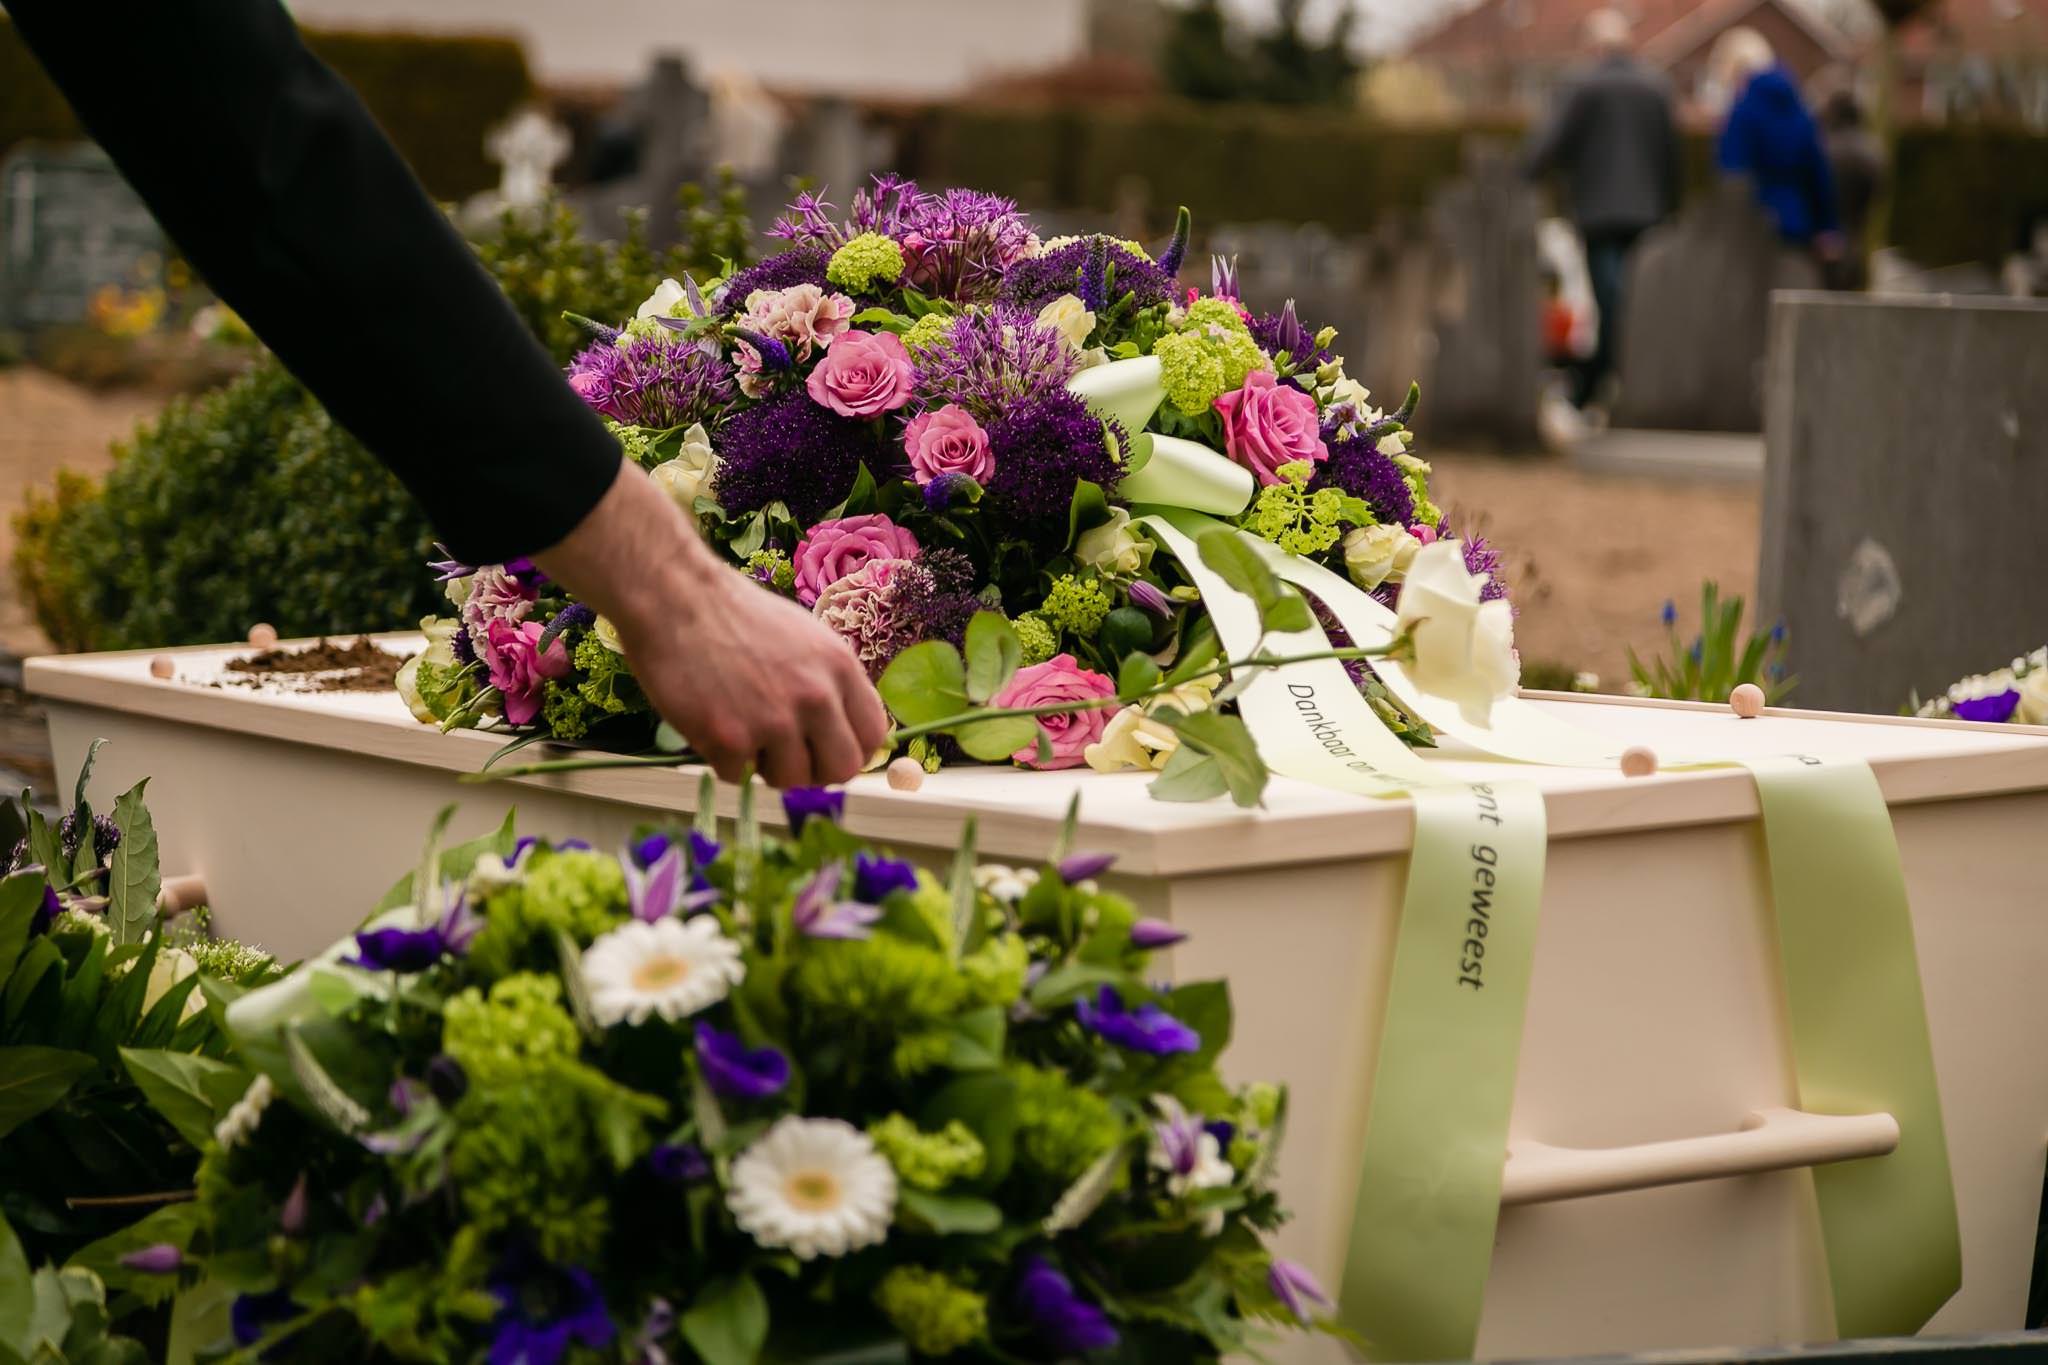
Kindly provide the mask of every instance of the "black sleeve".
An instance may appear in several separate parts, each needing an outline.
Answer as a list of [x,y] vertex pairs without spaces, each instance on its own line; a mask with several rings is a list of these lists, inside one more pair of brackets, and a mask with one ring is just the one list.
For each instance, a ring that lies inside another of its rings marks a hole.
[[473,563],[496,562],[559,542],[588,513],[616,477],[620,448],[580,401],[346,84],[306,50],[279,0],[7,0],[7,12],[74,108],[194,267],[344,426],[402,479],[457,555]]
[[1577,138],[1584,87],[1575,82],[1556,95],[1546,118],[1526,148],[1522,163],[1523,174],[1531,180],[1540,179],[1556,169]]

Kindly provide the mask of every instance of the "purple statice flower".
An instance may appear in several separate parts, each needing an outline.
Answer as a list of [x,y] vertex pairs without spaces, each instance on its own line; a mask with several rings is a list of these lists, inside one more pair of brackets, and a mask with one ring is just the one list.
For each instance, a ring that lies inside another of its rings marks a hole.
[[1070,1356],[1108,1350],[1118,1345],[1120,1338],[1104,1311],[1080,1296],[1069,1279],[1041,1256],[1028,1257],[1013,1296],[1014,1309],[1044,1349],[1057,1356]]
[[475,665],[478,661],[473,641],[468,626],[458,626],[449,639],[451,650],[458,663],[466,667]]
[[717,1095],[730,1099],[757,1100],[774,1096],[787,1086],[791,1071],[787,1056],[772,1046],[749,1050],[737,1035],[724,1032],[700,1020],[694,1030],[694,1052],[706,1082]]
[[[1480,601],[1507,600],[1509,596],[1502,567],[1500,552],[1488,543],[1484,536],[1476,535],[1469,538],[1460,538],[1467,572],[1476,576],[1483,576],[1486,581],[1480,592]],[[1457,532],[1445,527],[1439,530],[1440,539],[1456,537]]]
[[987,430],[997,466],[986,490],[998,511],[1025,521],[1065,521],[1078,483],[1086,479],[1108,492],[1121,479],[1127,446],[1121,427],[1098,418],[1081,399],[1062,389],[1013,403]]
[[1289,298],[1279,314],[1265,314],[1254,317],[1248,323],[1249,330],[1261,349],[1271,356],[1287,351],[1296,370],[1311,370],[1334,359],[1331,352],[1315,344],[1314,337],[1300,322],[1295,311],[1295,301]]
[[939,344],[924,349],[916,361],[915,393],[927,410],[954,403],[965,409],[983,426],[1023,404],[1066,393],[1065,386],[1079,365],[1073,350],[1055,330],[1038,324],[1034,314],[1013,305],[1000,303],[989,310],[963,313],[956,317]]
[[712,1173],[711,1163],[702,1149],[696,1143],[663,1143],[653,1148],[647,1156],[648,1166],[656,1178],[671,1184],[691,1184],[707,1179]]
[[172,1243],[156,1243],[124,1254],[118,1258],[118,1263],[124,1268],[146,1274],[160,1275],[173,1274],[183,1267],[184,1261],[182,1250]]
[[572,1341],[587,1347],[601,1348],[611,1343],[617,1333],[595,1278],[581,1267],[556,1267],[540,1261],[530,1253],[516,1251],[499,1264],[488,1287],[501,1306],[493,1324],[497,1331],[487,1355],[488,1365],[555,1365],[564,1358]]
[[1127,587],[1127,594],[1132,605],[1162,618],[1171,618],[1174,609],[1172,602],[1159,588],[1144,580],[1135,580]]
[[878,452],[867,423],[841,416],[812,401],[799,387],[731,415],[719,434],[718,496],[721,505],[730,517],[740,518],[781,500],[798,521],[808,526],[845,499],[855,484],[862,462]]
[[1317,1279],[1307,1268],[1289,1260],[1275,1257],[1269,1270],[1268,1286],[1286,1309],[1304,1325],[1312,1323],[1314,1308],[1328,1310],[1333,1304]]
[[805,824],[814,817],[821,817],[835,824],[842,818],[845,806],[844,790],[819,787],[791,787],[782,792],[781,801],[792,837],[800,834]]
[[436,571],[435,582],[439,583],[469,576],[476,572],[475,567],[466,565],[455,557],[445,544],[437,541],[433,543],[433,549],[443,558],[426,563],[429,569]]
[[230,1307],[230,1328],[237,1346],[248,1347],[259,1341],[271,1327],[289,1321],[298,1316],[300,1311],[288,1288],[280,1288],[258,1294],[239,1294]]
[[982,487],[969,475],[959,471],[948,471],[938,475],[925,485],[923,495],[927,509],[934,513],[942,513],[957,502],[970,504],[978,499]]
[[552,635],[557,635],[571,628],[588,628],[594,623],[596,615],[594,609],[583,603],[571,603],[555,615],[547,626],[547,631]]
[[2006,723],[2018,707],[2020,692],[2010,689],[1999,694],[1970,698],[1952,703],[1952,711],[1955,717],[1973,722]]
[[345,964],[372,971],[411,974],[425,971],[437,965],[445,956],[463,956],[483,926],[482,918],[469,909],[462,888],[451,888],[449,906],[438,921],[421,929],[387,928],[356,933],[356,956],[341,959]]
[[1100,875],[1115,863],[1117,855],[1113,853],[1099,852],[1083,852],[1069,855],[1057,864],[1055,870],[1062,881],[1071,886]]
[[714,420],[737,395],[730,373],[715,343],[694,344],[660,333],[587,348],[575,357],[569,369],[569,381],[590,408],[622,424],[656,428],[670,428]]
[[717,296],[719,308],[729,314],[744,312],[748,298],[754,293],[762,291],[774,292],[804,284],[814,284],[822,289],[828,286],[826,275],[831,253],[816,246],[802,245],[769,257],[732,275],[720,289]]
[[907,282],[929,295],[958,301],[987,301],[1002,287],[1005,272],[1036,249],[1037,239],[1031,224],[1012,199],[975,190],[958,188],[934,195],[917,194],[903,203],[900,234],[894,234],[905,251]]
[[1097,242],[1101,243],[1111,271],[1105,301],[1112,304],[1129,293],[1134,308],[1142,309],[1171,301],[1174,291],[1173,272],[1140,256],[1107,237],[1092,237],[1066,243],[1038,257],[1014,264],[1005,275],[1001,298],[1036,316],[1039,309],[1068,293],[1084,298],[1082,277]]
[[1394,459],[1378,450],[1376,440],[1363,437],[1338,440],[1330,444],[1329,458],[1317,465],[1308,487],[1313,491],[1332,486],[1367,502],[1380,522],[1406,527],[1414,523],[1414,493]]
[[898,891],[915,892],[918,884],[915,868],[907,861],[861,852],[856,855],[854,899],[872,905],[880,905],[889,894]]
[[1127,1009],[1119,993],[1112,987],[1104,985],[1092,1003],[1085,998],[1075,1003],[1076,1015],[1082,1025],[1115,1045],[1134,1051],[1156,1056],[1198,1051],[1201,1045],[1200,1037],[1194,1030],[1155,1004],[1141,1004],[1135,1009]]
[[960,551],[942,547],[927,549],[898,574],[891,614],[897,631],[889,651],[890,657],[915,644],[930,640],[944,640],[958,647],[964,643],[965,628],[975,613],[988,607],[974,590],[975,572],[972,562]]
[[835,862],[824,866],[800,888],[792,904],[791,915],[793,926],[806,936],[819,939],[864,940],[871,936],[872,926],[881,916],[881,910],[874,905],[838,898],[845,871],[843,864]]
[[1166,921],[1150,918],[1141,918],[1133,923],[1130,932],[1131,947],[1144,951],[1156,951],[1186,941],[1188,935]]

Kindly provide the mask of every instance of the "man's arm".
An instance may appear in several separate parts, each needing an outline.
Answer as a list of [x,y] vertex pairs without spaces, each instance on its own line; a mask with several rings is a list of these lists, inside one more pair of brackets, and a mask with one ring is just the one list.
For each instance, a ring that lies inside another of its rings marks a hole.
[[1539,179],[1555,169],[1567,154],[1576,134],[1580,106],[1584,92],[1582,85],[1576,83],[1562,92],[1554,101],[1549,116],[1524,153],[1523,168],[1525,176],[1531,179]]

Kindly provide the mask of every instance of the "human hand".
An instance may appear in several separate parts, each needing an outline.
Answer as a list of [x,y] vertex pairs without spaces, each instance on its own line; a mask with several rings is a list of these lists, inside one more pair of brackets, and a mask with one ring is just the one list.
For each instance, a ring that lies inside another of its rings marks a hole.
[[543,567],[614,624],[635,676],[656,708],[724,780],[738,781],[751,765],[777,787],[833,783],[853,777],[880,746],[888,731],[887,713],[849,646],[801,607],[764,589],[717,559],[671,500],[636,468],[622,464],[620,476],[598,506],[562,544],[536,557]]

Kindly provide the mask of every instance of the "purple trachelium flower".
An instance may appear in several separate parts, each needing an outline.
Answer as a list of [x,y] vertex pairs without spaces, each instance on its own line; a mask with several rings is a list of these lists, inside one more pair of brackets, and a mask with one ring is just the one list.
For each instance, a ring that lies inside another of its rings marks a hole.
[[1152,583],[1142,580],[1135,580],[1128,586],[1127,593],[1130,604],[1162,618],[1170,617],[1174,610],[1171,599]]
[[418,973],[434,967],[445,955],[463,956],[483,926],[482,918],[469,910],[463,889],[453,886],[445,893],[451,897],[446,911],[436,923],[419,929],[387,928],[356,933],[357,955],[341,959],[344,963],[367,970],[405,974]]
[[182,1250],[173,1243],[157,1243],[124,1254],[117,1259],[122,1267],[142,1273],[158,1275],[173,1274],[182,1268],[184,1261]]
[[1085,479],[1108,492],[1122,476],[1127,447],[1121,429],[1096,417],[1081,399],[1063,390],[1017,403],[987,428],[998,469],[986,488],[988,498],[1001,513],[1028,520],[1056,520],[1064,524],[1078,483]]
[[1040,1256],[1028,1257],[1013,1297],[1014,1308],[1044,1349],[1061,1356],[1103,1351],[1115,1347],[1121,1339],[1103,1311],[1079,1295],[1068,1278]]
[[718,501],[732,518],[754,513],[780,500],[803,525],[814,523],[851,493],[863,460],[875,458],[880,451],[866,421],[842,417],[814,401],[799,387],[733,414],[719,431]]
[[572,1340],[596,1349],[610,1344],[617,1333],[594,1277],[581,1267],[551,1267],[528,1253],[515,1253],[502,1261],[488,1287],[501,1306],[494,1322],[496,1333],[487,1357],[488,1365],[554,1365],[564,1357]]
[[1380,522],[1405,527],[1415,522],[1413,491],[1397,463],[1377,449],[1377,440],[1356,437],[1331,441],[1329,458],[1317,465],[1308,486],[1312,491],[1331,486],[1367,502]]
[[924,486],[923,494],[927,509],[935,513],[942,512],[957,503],[971,503],[977,500],[981,491],[981,485],[969,475],[956,471],[949,471],[940,474]]
[[1055,870],[1061,880],[1071,886],[1100,875],[1115,863],[1117,854],[1101,852],[1083,852],[1069,855],[1058,863]]
[[792,923],[797,930],[809,937],[823,939],[858,940],[870,937],[873,925],[881,916],[881,910],[874,905],[837,898],[845,870],[843,864],[834,862],[820,869],[799,889],[792,906]]
[[[1009,303],[997,303],[992,309],[957,315],[940,344],[923,349],[916,358],[915,395],[926,411],[951,403],[959,405],[984,427],[1022,404],[1054,396],[1067,396],[1065,386],[1078,367],[1077,355],[1056,330],[1038,324],[1034,314]],[[996,451],[999,470],[1003,456]]]
[[816,787],[793,787],[782,791],[781,801],[792,837],[798,835],[810,818],[821,817],[836,824],[843,816],[845,804],[845,792],[839,789]]
[[1112,1043],[1132,1051],[1158,1056],[1199,1051],[1202,1041],[1196,1032],[1154,1003],[1141,1004],[1135,1010],[1126,1008],[1119,993],[1112,986],[1101,987],[1094,1003],[1085,999],[1075,1002],[1076,1015],[1082,1025]]
[[1173,270],[1147,260],[1107,237],[1091,237],[1069,242],[1036,258],[1015,263],[1006,274],[1000,297],[1035,316],[1041,308],[1068,293],[1085,298],[1082,278],[1096,243],[1101,242],[1109,272],[1105,302],[1113,305],[1128,293],[1136,310],[1171,301],[1174,291]]
[[455,557],[445,544],[435,541],[432,548],[443,557],[438,560],[428,561],[426,567],[436,572],[435,582],[445,582],[470,576],[476,572],[475,567],[467,565]]
[[918,885],[915,868],[906,861],[861,852],[856,855],[855,870],[855,899],[873,905],[879,905],[890,894],[897,891],[915,891]]
[[1305,1266],[1280,1258],[1275,1258],[1269,1270],[1268,1283],[1271,1290],[1286,1308],[1305,1326],[1313,1322],[1313,1308],[1329,1309],[1333,1304],[1316,1278]]
[[826,273],[831,253],[816,246],[803,245],[771,256],[734,274],[719,290],[716,300],[721,311],[730,314],[744,312],[750,295],[763,291],[774,292],[804,284],[812,284],[824,289],[828,284]]
[[646,1159],[650,1170],[658,1179],[671,1184],[692,1184],[708,1178],[712,1172],[711,1164],[701,1147],[693,1143],[658,1144],[648,1154]]
[[695,1026],[694,1052],[705,1079],[715,1093],[725,1098],[748,1100],[765,1099],[782,1091],[789,1082],[790,1064],[786,1055],[772,1046],[749,1050],[737,1035],[724,1032],[701,1020]]
[[659,428],[677,427],[712,419],[737,396],[733,381],[716,343],[698,344],[674,338],[665,331],[586,348],[572,360],[568,380],[590,408],[623,424]]
[[1166,921],[1150,918],[1141,918],[1133,923],[1130,932],[1131,947],[1145,951],[1155,951],[1176,945],[1187,940],[1188,935]]
[[1952,712],[1957,718],[1976,722],[2003,723],[2008,721],[2018,706],[2021,694],[2016,690],[2008,689],[2002,693],[1952,702]]
[[547,629],[549,633],[557,635],[566,630],[573,628],[588,628],[594,623],[596,616],[594,609],[583,603],[571,603],[556,614],[548,624]]
[[288,1289],[281,1288],[258,1294],[239,1294],[230,1308],[230,1328],[236,1344],[245,1347],[253,1345],[261,1339],[269,1328],[297,1317],[300,1311]]

